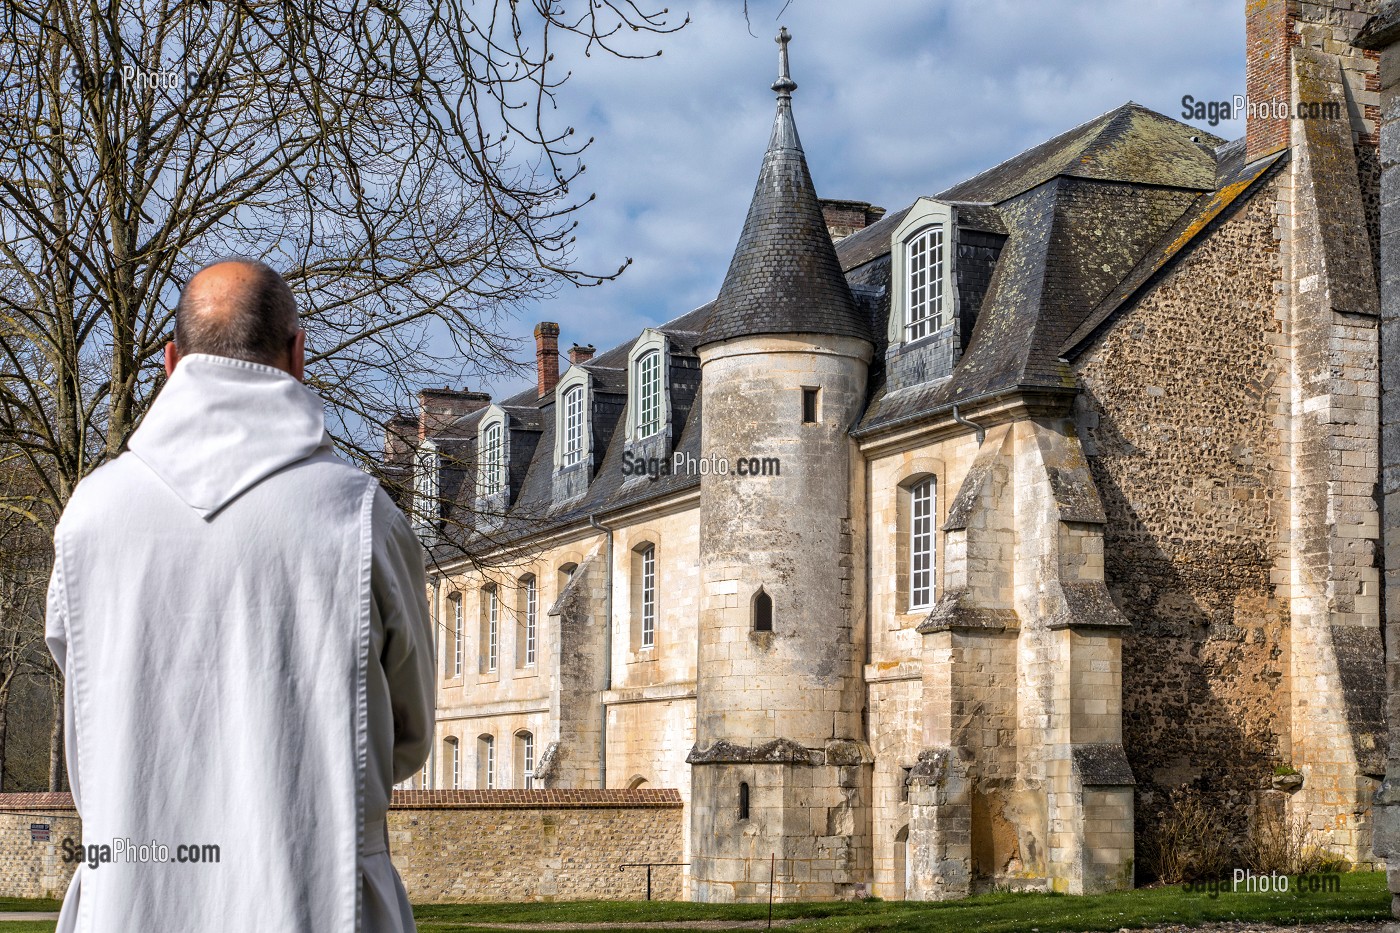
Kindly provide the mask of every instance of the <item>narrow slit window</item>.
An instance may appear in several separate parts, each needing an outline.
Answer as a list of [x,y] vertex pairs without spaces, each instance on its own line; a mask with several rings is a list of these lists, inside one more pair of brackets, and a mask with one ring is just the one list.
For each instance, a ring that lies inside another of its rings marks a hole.
[[773,631],[773,606],[771,597],[764,591],[760,590],[754,599],[754,631]]
[[802,420],[804,424],[818,423],[819,388],[811,387],[804,387],[802,401]]
[[910,491],[910,610],[927,609],[932,605],[934,585],[934,543],[933,520],[935,501],[935,481],[932,476],[916,484]]
[[648,546],[641,554],[642,585],[641,592],[641,647],[646,648],[654,647],[655,642],[656,612],[656,587],[655,546]]
[[741,782],[739,786],[739,820],[747,820],[750,818],[750,789],[747,782]]

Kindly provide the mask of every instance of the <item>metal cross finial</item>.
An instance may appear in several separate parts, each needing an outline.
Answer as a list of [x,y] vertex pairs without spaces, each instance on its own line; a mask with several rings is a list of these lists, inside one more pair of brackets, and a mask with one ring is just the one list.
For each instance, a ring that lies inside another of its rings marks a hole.
[[791,98],[791,92],[797,88],[797,84],[792,80],[789,71],[788,46],[792,35],[783,26],[775,40],[779,45],[779,76],[771,88],[777,93],[779,98]]

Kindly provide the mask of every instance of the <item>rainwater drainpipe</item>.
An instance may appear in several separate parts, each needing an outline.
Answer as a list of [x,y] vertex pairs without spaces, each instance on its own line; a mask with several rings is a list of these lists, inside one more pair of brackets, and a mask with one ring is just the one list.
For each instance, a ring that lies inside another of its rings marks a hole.
[[424,789],[429,789],[437,780],[437,753],[438,742],[436,733],[438,692],[437,685],[438,675],[440,671],[440,624],[439,601],[441,578],[435,573],[431,578],[432,588],[432,603],[430,611],[433,633],[433,668],[434,674],[432,734],[428,764],[428,778]]
[[985,428],[970,420],[965,418],[960,414],[959,405],[955,402],[952,407],[952,416],[954,421],[959,424],[975,429],[977,442],[979,447],[984,443],[986,433]]
[[589,523],[594,529],[606,533],[605,561],[606,569],[604,618],[604,667],[603,674],[604,694],[600,699],[601,709],[599,763],[600,771],[600,788],[607,788],[607,724],[608,710],[606,700],[606,692],[611,690],[613,603],[613,560],[614,542],[613,529],[598,522],[594,516],[590,514]]

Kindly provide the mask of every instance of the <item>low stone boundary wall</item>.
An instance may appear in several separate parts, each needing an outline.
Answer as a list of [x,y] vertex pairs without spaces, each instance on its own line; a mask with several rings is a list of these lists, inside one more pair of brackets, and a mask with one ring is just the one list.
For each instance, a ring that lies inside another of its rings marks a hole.
[[[675,863],[683,861],[682,835],[683,803],[675,789],[395,791],[388,819],[391,853],[413,903],[644,898],[646,891],[646,868],[618,869],[625,863]],[[0,794],[0,897],[62,897],[76,867],[62,862],[64,837],[80,839],[80,823],[68,793],[56,794]],[[652,898],[677,900],[683,896],[683,868],[653,868]]]

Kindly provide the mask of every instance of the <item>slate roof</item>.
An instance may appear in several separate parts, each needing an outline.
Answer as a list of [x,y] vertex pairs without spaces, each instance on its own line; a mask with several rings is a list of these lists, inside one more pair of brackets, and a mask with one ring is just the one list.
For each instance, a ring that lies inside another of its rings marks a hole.
[[867,317],[858,310],[836,256],[795,127],[790,97],[780,94],[772,132],[745,223],[726,276],[703,333],[702,343],[763,334],[812,333],[872,339]]
[[[853,433],[864,437],[918,422],[958,403],[1013,390],[1063,396],[1066,405],[1078,389],[1068,360],[1093,342],[1125,307],[1207,231],[1261,188],[1287,152],[1245,166],[1242,142],[1230,143],[1129,102],[934,196],[955,205],[958,228],[1002,243],[970,335],[950,375],[905,385],[883,365],[885,324],[890,311],[890,239],[912,204],[831,246],[788,106],[780,99],[774,131],[739,243],[719,298],[657,327],[670,341],[672,386],[681,402],[673,409],[672,450],[701,457],[698,346],[743,334],[822,331],[872,340],[876,347],[868,406]],[[459,537],[443,548],[498,545],[622,509],[698,488],[699,476],[627,477],[622,474],[628,353],[632,340],[583,363],[599,393],[613,400],[596,412],[595,439],[604,438],[587,492],[570,502],[555,503],[553,478],[554,398],[537,399],[534,388],[499,403],[510,414],[513,428],[536,442],[518,484],[508,518],[474,541]],[[451,435],[471,438],[480,412],[452,424]]]

